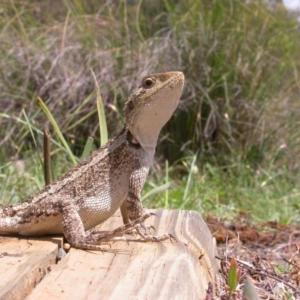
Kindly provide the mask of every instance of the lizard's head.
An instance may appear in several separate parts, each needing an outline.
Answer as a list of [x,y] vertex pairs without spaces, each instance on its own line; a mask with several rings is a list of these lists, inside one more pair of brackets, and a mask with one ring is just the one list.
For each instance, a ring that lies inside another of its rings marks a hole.
[[139,87],[130,96],[126,104],[125,114],[126,118],[126,125],[136,142],[140,144],[146,151],[152,151],[153,153],[157,143],[158,136],[162,128],[171,117],[177,106],[181,95],[184,83],[184,74],[181,72],[167,72],[163,73],[152,74],[143,78]]

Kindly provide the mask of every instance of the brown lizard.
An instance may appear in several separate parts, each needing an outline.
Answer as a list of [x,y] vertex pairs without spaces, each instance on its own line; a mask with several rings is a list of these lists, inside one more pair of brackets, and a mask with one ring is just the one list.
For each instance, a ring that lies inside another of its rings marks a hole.
[[[180,72],[167,72],[149,75],[143,78],[139,87],[131,94],[126,103],[125,113],[126,121],[125,125],[121,132],[104,146],[95,151],[77,166],[49,185],[20,204],[10,205],[0,208],[0,235],[40,236],[50,234],[63,234],[69,243],[75,248],[94,250],[103,250],[99,244],[117,240],[129,230],[134,230],[146,241],[162,241],[173,237],[170,233],[159,236],[152,236],[143,221],[151,215],[145,212],[140,200],[140,195],[153,159],[158,138],[161,129],[170,118],[177,107],[184,83],[184,75]],[[120,207],[124,225],[110,232],[97,232],[93,228],[111,217]]]

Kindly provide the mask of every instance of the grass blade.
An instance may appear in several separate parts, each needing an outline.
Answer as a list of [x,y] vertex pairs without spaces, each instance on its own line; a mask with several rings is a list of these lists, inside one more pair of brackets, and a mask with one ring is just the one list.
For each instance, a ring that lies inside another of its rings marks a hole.
[[88,137],[88,138],[85,145],[81,158],[82,160],[84,159],[91,153],[94,140],[92,137]]
[[141,197],[141,201],[143,201],[148,198],[156,194],[164,191],[170,187],[170,182],[167,183],[162,185],[154,188],[150,191],[145,194],[145,195]]
[[[166,170],[165,171],[165,176],[166,184],[170,183],[169,182],[169,167],[168,160],[166,160],[165,165]],[[165,191],[165,208],[167,209],[169,205],[169,191],[167,188]]]
[[106,144],[108,140],[107,125],[104,108],[103,101],[101,95],[100,90],[96,77],[96,76],[92,69],[91,71],[92,75],[93,75],[96,88],[97,96],[97,108],[99,120],[100,132],[100,136],[101,146],[105,145]]
[[231,295],[234,292],[237,286],[238,282],[238,272],[237,263],[235,258],[232,258],[231,260],[229,272],[228,277],[228,284],[230,291]]
[[60,140],[64,146],[71,160],[75,166],[77,165],[77,161],[63,135],[59,128],[59,127],[56,122],[48,108],[41,98],[38,97],[37,100],[38,104],[47,117],[48,119],[51,123],[54,129]]
[[191,182],[192,182],[193,171],[196,164],[197,156],[197,154],[196,153],[193,157],[192,164],[191,164],[186,185],[184,192],[183,201],[182,203],[184,204],[187,198],[189,193],[190,193]]
[[50,152],[51,144],[51,137],[47,130],[45,128],[44,131],[44,172],[45,186],[47,186],[51,181],[51,156]]
[[24,109],[22,112],[26,121],[27,125],[29,129],[34,142],[36,149],[37,147],[37,143],[34,135],[33,132],[32,128],[31,123],[30,123],[26,113]]

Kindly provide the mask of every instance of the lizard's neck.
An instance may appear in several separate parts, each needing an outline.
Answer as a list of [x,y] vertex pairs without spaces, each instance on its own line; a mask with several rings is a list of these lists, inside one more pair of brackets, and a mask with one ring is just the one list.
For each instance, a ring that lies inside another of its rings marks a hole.
[[[139,140],[135,138],[129,129],[127,129],[126,138],[128,142],[136,148],[142,148],[147,154],[151,159],[153,159],[157,142],[157,136],[155,140],[152,139],[151,142],[146,144],[144,139]],[[155,146],[151,146],[153,145],[153,142]]]

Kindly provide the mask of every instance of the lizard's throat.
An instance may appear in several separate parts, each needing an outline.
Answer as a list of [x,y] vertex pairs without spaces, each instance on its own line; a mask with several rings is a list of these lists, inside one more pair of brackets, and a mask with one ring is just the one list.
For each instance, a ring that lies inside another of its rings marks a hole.
[[154,157],[155,151],[155,150],[157,143],[158,136],[154,137],[153,135],[150,140],[147,140],[145,136],[143,138],[139,138],[134,136],[128,128],[127,137],[128,138],[126,138],[129,143],[136,148],[142,148],[150,157]]

